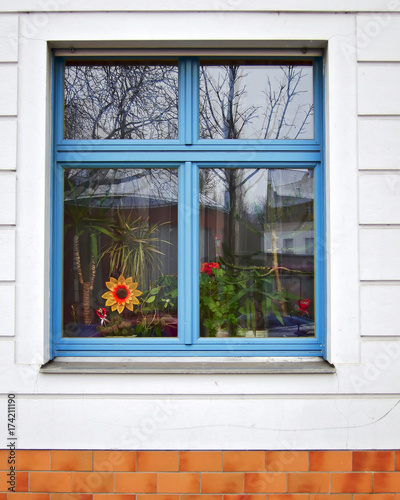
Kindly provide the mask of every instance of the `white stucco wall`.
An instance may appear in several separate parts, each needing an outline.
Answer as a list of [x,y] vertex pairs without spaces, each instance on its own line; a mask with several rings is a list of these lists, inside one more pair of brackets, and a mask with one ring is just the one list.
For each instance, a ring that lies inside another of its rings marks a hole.
[[[19,448],[23,448],[220,449],[294,448],[303,449],[400,448],[400,328],[396,314],[400,296],[399,164],[400,98],[398,87],[400,72],[400,2],[378,0],[323,3],[309,0],[301,3],[287,0],[276,2],[218,0],[201,2],[166,1],[132,2],[125,0],[105,1],[49,0],[3,0],[0,10],[0,238],[0,393],[17,393]],[[48,359],[49,323],[49,197],[51,47],[144,46],[157,45],[157,41],[184,47],[192,43],[218,45],[218,40],[236,48],[251,40],[254,46],[319,47],[326,49],[326,154],[328,309],[328,358],[336,367],[336,375],[106,375],[40,375],[39,366]],[[5,397],[0,402],[0,420],[7,418]],[[0,427],[0,448],[6,444],[6,428]]]

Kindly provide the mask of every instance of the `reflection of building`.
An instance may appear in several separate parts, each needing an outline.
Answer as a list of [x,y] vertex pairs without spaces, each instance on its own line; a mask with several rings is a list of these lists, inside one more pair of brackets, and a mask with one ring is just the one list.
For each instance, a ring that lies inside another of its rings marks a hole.
[[[214,179],[209,181],[213,186],[213,196],[208,196],[203,204],[200,214],[201,236],[200,261],[212,260],[216,257],[215,240],[218,235],[222,235],[222,245],[224,259],[233,258],[238,265],[246,266],[253,265],[272,268],[275,264],[286,269],[279,271],[283,288],[288,288],[291,294],[300,298],[314,298],[314,278],[313,243],[314,233],[313,210],[313,183],[312,172],[302,170],[278,169],[230,170],[219,169],[208,173],[209,178],[214,171]],[[229,184],[237,186],[236,190],[229,189]],[[294,300],[290,309],[296,308]]]

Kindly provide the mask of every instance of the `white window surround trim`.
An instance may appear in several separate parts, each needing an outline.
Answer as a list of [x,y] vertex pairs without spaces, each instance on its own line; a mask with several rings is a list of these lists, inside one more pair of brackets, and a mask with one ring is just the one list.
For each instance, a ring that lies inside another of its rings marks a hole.
[[[38,27],[30,38],[21,38],[19,52],[19,78],[18,119],[17,250],[16,303],[17,311],[26,311],[16,317],[16,362],[23,364],[45,364],[49,358],[49,309],[50,175],[50,116],[51,48],[60,41],[73,40],[75,46],[104,38],[105,32],[110,42],[132,38],[132,22],[138,27],[135,36],[142,47],[147,39],[171,40],[176,43],[207,38],[211,40],[232,39],[232,47],[239,47],[238,34],[229,27],[235,25],[241,13],[204,13],[201,23],[195,14],[169,13],[167,21],[157,14],[149,12],[138,15],[88,13],[52,14],[51,22],[42,28]],[[294,45],[307,40],[322,40],[321,45],[327,44],[325,62],[326,116],[326,160],[327,236],[326,240],[328,301],[327,308],[327,326],[328,361],[335,363],[358,363],[360,355],[359,318],[358,222],[357,193],[357,72],[356,50],[352,51],[348,47],[356,47],[354,15],[304,14],[247,13],[247,23],[241,23],[239,38],[265,44],[265,36],[288,47],[292,38]],[[226,16],[227,28],[221,29],[221,15]],[[205,34],[202,22],[208,22]]]

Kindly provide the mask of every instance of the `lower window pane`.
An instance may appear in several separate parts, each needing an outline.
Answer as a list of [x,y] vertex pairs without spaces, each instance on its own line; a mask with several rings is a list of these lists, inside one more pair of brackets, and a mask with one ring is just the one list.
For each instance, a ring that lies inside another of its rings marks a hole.
[[314,182],[312,169],[269,168],[242,169],[233,168],[200,169],[200,337],[237,337],[250,338],[315,336],[314,314]]
[[178,178],[176,169],[64,169],[64,255],[63,278],[63,337],[109,338],[122,337],[138,338],[143,337],[177,337],[177,220]]

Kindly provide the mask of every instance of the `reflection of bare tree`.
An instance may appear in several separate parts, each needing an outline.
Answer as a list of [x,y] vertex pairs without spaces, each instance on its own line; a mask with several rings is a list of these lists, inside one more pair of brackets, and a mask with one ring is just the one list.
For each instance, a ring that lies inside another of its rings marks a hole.
[[65,109],[64,138],[69,139],[173,139],[178,137],[178,75],[176,66],[158,65],[129,65],[120,64],[99,66],[93,65],[83,65],[65,66]]
[[[265,93],[267,103],[263,125],[264,139],[297,139],[304,131],[310,117],[313,113],[313,104],[300,104],[293,102],[307,91],[299,91],[299,85],[304,77],[303,69],[290,65],[281,68],[283,74],[282,79],[277,88],[274,88],[270,78],[267,79],[267,89]],[[290,119],[287,118],[288,109],[295,103],[295,109],[294,113]],[[284,130],[285,132],[284,136],[280,137]]]
[[241,104],[242,99],[246,93],[246,86],[241,86],[241,82],[245,75],[240,75],[240,66],[234,65],[224,66],[224,71],[218,73],[215,79],[205,66],[200,67],[202,85],[200,85],[200,134],[201,138],[213,138],[220,137],[224,139],[239,139],[245,126],[251,121],[252,116],[256,113],[258,108],[254,106],[249,106],[242,111]]
[[[200,138],[206,139],[298,139],[306,132],[309,121],[313,114],[312,96],[307,96],[308,91],[302,87],[303,80],[308,76],[304,71],[304,67],[291,65],[273,67],[273,75],[279,71],[279,76],[269,77],[268,70],[264,73],[265,83],[265,89],[259,96],[251,95],[249,100],[248,83],[258,77],[257,73],[252,74],[252,67],[233,65],[223,66],[201,66],[200,71]],[[249,69],[246,74],[244,68]]]

